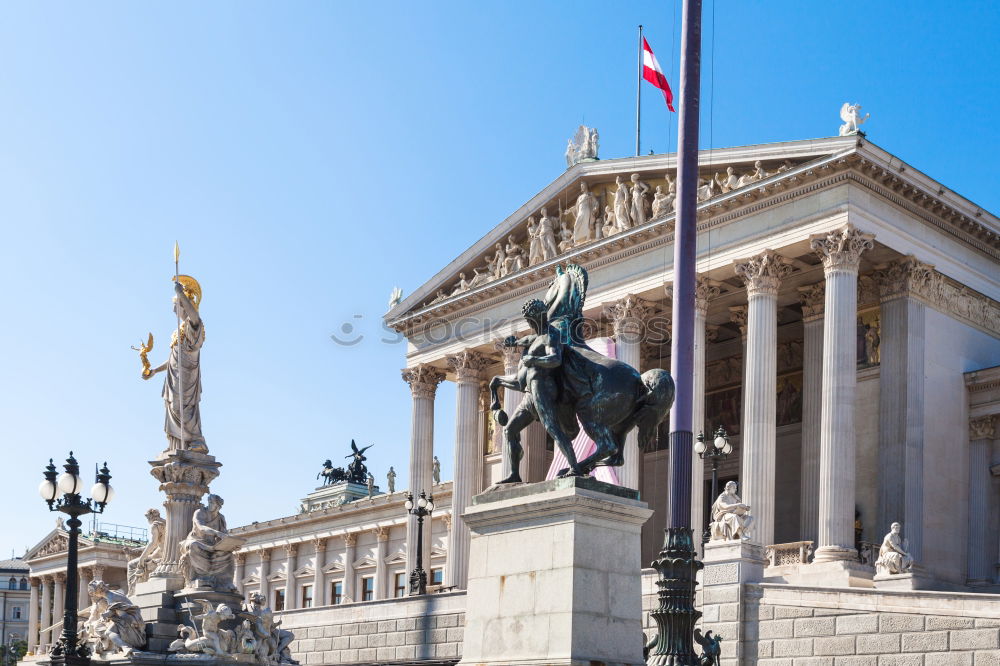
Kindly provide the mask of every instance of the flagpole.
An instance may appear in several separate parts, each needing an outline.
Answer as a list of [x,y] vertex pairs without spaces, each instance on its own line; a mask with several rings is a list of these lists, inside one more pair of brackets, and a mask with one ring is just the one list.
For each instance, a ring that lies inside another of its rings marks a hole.
[[640,131],[641,109],[642,67],[643,69],[643,27],[640,23],[638,27],[638,63],[637,72],[636,119],[636,144],[635,153],[637,157],[640,156]]

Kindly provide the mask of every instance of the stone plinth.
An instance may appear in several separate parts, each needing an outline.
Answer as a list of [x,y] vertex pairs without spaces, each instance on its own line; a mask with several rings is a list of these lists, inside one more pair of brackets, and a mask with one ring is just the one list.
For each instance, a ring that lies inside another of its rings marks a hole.
[[642,650],[640,529],[652,513],[634,491],[587,478],[566,478],[490,491],[477,496],[463,517],[471,532],[467,609],[462,664],[631,665],[643,664]]
[[[345,481],[317,488],[302,500],[302,504],[306,512],[336,506],[368,497],[367,485]],[[375,486],[373,496],[384,494]]]
[[915,566],[912,571],[906,573],[896,574],[876,574],[872,580],[875,588],[881,590],[901,591],[920,590],[929,590],[936,589],[933,578],[927,575],[925,571]]
[[699,625],[703,631],[712,630],[718,636],[722,636],[722,666],[736,666],[747,663],[754,663],[757,656],[757,624],[746,620],[755,616],[760,597],[759,587],[767,561],[764,547],[747,541],[737,540],[709,541],[705,546],[704,567],[702,574],[702,616]]
[[798,585],[828,587],[872,587],[873,570],[869,566],[856,561],[847,560],[819,561],[814,560],[812,564],[800,568],[798,574],[794,577],[787,577],[787,583]]

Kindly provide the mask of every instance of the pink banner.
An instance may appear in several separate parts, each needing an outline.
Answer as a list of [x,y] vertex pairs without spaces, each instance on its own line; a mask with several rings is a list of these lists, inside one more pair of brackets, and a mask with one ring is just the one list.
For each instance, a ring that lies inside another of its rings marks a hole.
[[[585,432],[581,426],[579,433],[573,441],[573,449],[578,461],[583,459],[592,454],[596,451],[596,444]],[[588,341],[588,346],[599,353],[614,359],[616,358],[616,347],[612,338],[596,338]],[[552,462],[545,478],[548,480],[556,478],[561,469],[568,467],[568,463],[565,456],[556,445]],[[603,482],[619,485],[616,468],[605,466],[598,466],[590,475]]]

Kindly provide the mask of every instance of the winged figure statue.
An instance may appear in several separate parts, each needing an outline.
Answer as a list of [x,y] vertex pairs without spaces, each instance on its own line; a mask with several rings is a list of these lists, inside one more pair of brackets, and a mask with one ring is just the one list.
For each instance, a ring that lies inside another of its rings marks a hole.
[[852,104],[845,102],[842,106],[840,113],[840,118],[845,123],[839,127],[839,136],[844,136],[855,135],[861,133],[859,128],[871,115],[867,114],[862,118],[859,113],[862,108],[860,104]]

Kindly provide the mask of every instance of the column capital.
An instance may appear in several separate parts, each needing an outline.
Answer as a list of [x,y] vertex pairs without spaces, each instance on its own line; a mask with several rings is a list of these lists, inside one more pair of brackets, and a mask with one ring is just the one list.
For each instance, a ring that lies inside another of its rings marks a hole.
[[94,575],[96,579],[103,580],[103,574],[106,568],[106,566],[102,564],[95,564],[93,568],[94,570]]
[[995,438],[995,433],[996,415],[989,415],[984,417],[973,418],[969,420],[970,434],[970,440],[991,440]]
[[878,282],[881,302],[907,297],[911,295],[929,297],[935,292],[935,288],[940,280],[940,275],[934,270],[934,266],[920,261],[909,255],[875,271],[875,276]]
[[729,306],[730,316],[730,321],[735,324],[736,324],[740,332],[741,337],[745,340],[747,333],[748,314],[749,310],[747,305],[740,305],[738,306]]
[[799,297],[802,308],[803,320],[806,322],[814,321],[822,318],[824,314],[825,296],[825,282],[819,282],[812,284],[798,287]]
[[60,572],[62,571],[54,573],[54,578],[57,583],[64,583],[67,577],[66,572]]
[[401,371],[403,380],[409,384],[414,398],[425,398],[434,399],[438,384],[445,379],[445,375],[442,371],[435,367],[427,364],[421,364],[413,368],[406,368]]
[[54,582],[54,576],[47,574],[41,576],[41,578],[43,585],[51,587]]
[[42,583],[42,577],[36,576],[30,576],[29,579],[29,585],[32,587],[39,587]]
[[286,556],[290,558],[296,556],[298,551],[298,543],[290,543],[283,546],[286,553]]
[[345,546],[355,546],[357,542],[357,538],[358,532],[351,532],[349,533],[345,533],[344,536]]
[[382,542],[388,541],[390,533],[390,526],[377,526],[372,529],[372,533],[376,535],[377,541]]
[[491,359],[484,355],[474,350],[467,349],[456,354],[447,356],[446,360],[450,369],[456,373],[457,381],[461,383],[478,383],[482,378],[483,370],[491,364]]
[[637,336],[641,334],[645,325],[645,321],[652,315],[655,310],[651,303],[632,294],[628,295],[606,306],[605,311],[612,321],[615,336]]
[[701,276],[697,276],[695,286],[695,306],[697,313],[703,317],[706,316],[710,300],[719,296],[721,292],[721,288],[717,282],[706,277]]
[[327,542],[326,538],[312,538],[312,542],[315,552],[325,552],[327,546]]
[[810,236],[810,248],[822,259],[825,271],[845,271],[857,273],[860,265],[860,258],[863,251],[872,249],[874,245],[874,234],[863,232],[852,225],[848,224],[840,228],[823,234]]
[[270,549],[260,549],[259,554],[262,562],[266,562],[270,561],[271,557],[271,553]]
[[510,374],[516,371],[524,349],[520,347],[509,347],[505,345],[503,339],[498,339],[493,342],[494,349],[502,355],[504,369],[505,373]]
[[769,249],[749,258],[734,261],[734,266],[736,273],[745,283],[749,296],[760,295],[777,296],[780,280],[792,272],[793,268],[784,257]]
[[242,551],[235,551],[234,554],[234,560],[236,565],[245,565],[245,559],[246,553]]

